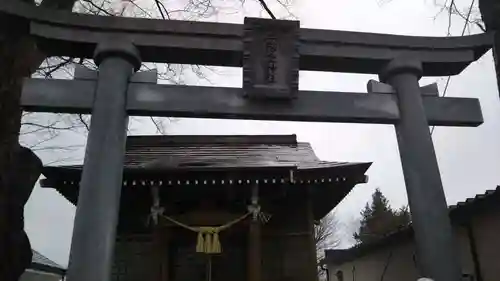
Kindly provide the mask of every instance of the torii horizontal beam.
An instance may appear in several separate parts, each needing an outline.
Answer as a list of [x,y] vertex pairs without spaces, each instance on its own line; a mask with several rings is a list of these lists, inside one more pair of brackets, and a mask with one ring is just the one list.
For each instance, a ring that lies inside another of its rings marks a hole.
[[[244,25],[234,24],[145,19],[84,15],[40,8],[20,1],[0,1],[0,22],[7,23],[0,27],[0,35],[11,32],[12,26],[16,26],[16,32],[22,30],[35,36],[39,39],[38,45],[47,55],[91,58],[96,45],[104,39],[115,36],[127,37],[138,49],[144,62],[172,63],[240,67],[243,59],[243,49]],[[402,55],[417,58],[423,63],[423,76],[444,76],[457,74],[491,48],[493,39],[492,33],[459,37],[419,37],[353,32],[312,29],[300,29],[299,39],[300,69],[304,70],[378,74],[389,61]]]
[[[400,117],[396,96],[392,94],[300,91],[296,99],[283,101],[253,100],[244,97],[243,89],[237,88],[166,85],[147,83],[130,82],[128,90],[127,111],[129,115],[140,116],[152,116],[266,120],[325,122],[360,123],[395,124]],[[25,79],[22,97],[22,105],[25,111],[91,114],[92,109],[96,80]],[[424,95],[422,96],[429,125],[444,126],[478,126],[484,122],[478,98],[455,98]]]

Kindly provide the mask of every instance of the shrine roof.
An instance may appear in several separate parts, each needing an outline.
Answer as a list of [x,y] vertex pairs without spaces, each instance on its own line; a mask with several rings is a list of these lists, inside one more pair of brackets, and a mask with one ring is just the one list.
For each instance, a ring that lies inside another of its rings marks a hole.
[[127,149],[125,163],[126,167],[177,169],[207,167],[205,168],[248,167],[285,167],[290,166],[300,168],[311,168],[336,165],[343,163],[320,161],[309,143],[298,143],[295,135],[254,135],[252,136],[146,136],[129,137],[127,141]]
[[[288,196],[304,196],[303,191],[310,190],[314,207],[314,217],[319,219],[325,215],[348,194],[355,185],[367,182],[365,173],[372,163],[330,162],[320,160],[309,143],[297,142],[296,135],[211,136],[132,136],[127,138],[121,204],[129,207],[122,211],[124,217],[137,215],[138,210],[143,210],[146,216],[150,209],[150,191],[148,187],[159,186],[165,200],[175,200],[168,204],[183,208],[189,209],[194,198],[214,198],[239,209],[250,195],[251,187],[257,184],[261,187],[260,194],[263,198],[280,198]],[[40,186],[55,189],[73,204],[77,204],[82,166],[44,167],[43,173],[46,178],[40,182]],[[133,210],[127,215],[127,210]]]
[[[229,169],[276,168],[291,168],[299,170],[306,170],[355,165],[358,163],[336,162],[322,161],[316,156],[310,143],[298,142],[295,135],[191,135],[181,135],[177,136],[128,136],[124,164],[125,171],[151,171],[155,170],[162,171],[209,171]],[[57,171],[81,170],[81,165],[69,166],[45,167],[43,175],[48,176]]]

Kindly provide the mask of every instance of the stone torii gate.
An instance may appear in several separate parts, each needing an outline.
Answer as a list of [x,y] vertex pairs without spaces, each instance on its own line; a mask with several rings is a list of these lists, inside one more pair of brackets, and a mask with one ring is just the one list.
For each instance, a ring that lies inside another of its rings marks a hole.
[[[74,80],[26,79],[22,96],[22,106],[25,111],[93,114],[87,144],[71,248],[68,276],[69,281],[109,280],[112,261],[120,198],[126,132],[128,115],[298,121],[390,124],[395,126],[415,233],[420,274],[438,281],[455,281],[460,279],[460,268],[438,166],[428,126],[479,126],[483,121],[478,99],[439,97],[436,85],[418,86],[421,76],[456,75],[491,48],[493,35],[485,34],[455,38],[414,37],[324,30],[300,29],[299,22],[257,19],[245,19],[245,25],[107,17],[73,14],[35,7],[19,2],[2,1],[0,5],[0,18],[22,28],[37,39],[38,47],[48,55],[93,58],[99,67],[98,72],[77,68]],[[201,87],[156,84],[155,72],[137,73],[142,62],[175,63],[243,67],[243,88]],[[367,93],[298,91],[298,69],[307,70],[378,74],[381,81],[369,81]]]

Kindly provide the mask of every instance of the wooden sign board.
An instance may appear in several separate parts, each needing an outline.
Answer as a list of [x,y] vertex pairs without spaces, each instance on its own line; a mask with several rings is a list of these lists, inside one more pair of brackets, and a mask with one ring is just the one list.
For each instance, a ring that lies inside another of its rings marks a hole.
[[298,47],[300,26],[298,21],[275,20],[255,18],[245,18],[244,27],[243,80],[243,88],[246,97],[260,99],[270,98],[281,99],[287,99],[296,98],[298,91],[299,59],[299,52]]

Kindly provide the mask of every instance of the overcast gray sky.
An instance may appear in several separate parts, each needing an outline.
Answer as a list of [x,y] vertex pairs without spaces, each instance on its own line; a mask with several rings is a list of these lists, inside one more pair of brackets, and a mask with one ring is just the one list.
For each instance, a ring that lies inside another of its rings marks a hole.
[[[374,163],[368,172],[370,179],[368,184],[358,185],[335,210],[343,226],[343,246],[347,248],[352,242],[351,235],[360,210],[369,199],[375,188],[379,187],[395,208],[407,204],[407,199],[395,135],[393,126],[379,125],[341,124],[193,119],[177,119],[168,124],[168,134],[297,134],[299,141],[310,142],[320,159],[331,161],[368,161]],[[458,97],[478,97],[482,105],[485,123],[477,128],[437,128],[434,133],[434,141],[448,203],[453,204],[495,187],[500,182],[497,170],[500,165],[500,102],[495,80],[492,58],[490,52],[459,75],[452,78],[447,95]],[[300,19],[302,27],[410,35],[435,36],[446,36],[448,19],[445,14],[437,16],[439,9],[433,0],[410,1],[406,0],[379,1],[375,0],[295,0],[292,12]],[[62,265],[67,265],[75,208],[55,191],[36,187],[25,209],[26,227],[33,248]],[[376,76],[315,72],[300,72],[300,88],[304,90],[365,91],[367,81]],[[233,68],[216,68],[207,72],[211,85],[241,87],[241,70]],[[243,23],[243,16],[265,16],[258,5],[247,0],[243,13],[229,10],[210,19],[227,22]],[[66,133],[54,141],[60,144],[84,144],[85,136],[80,133]],[[133,134],[153,134],[155,130],[151,123],[144,119],[133,123]],[[37,153],[46,164],[67,155],[59,153],[41,152]],[[420,81],[422,85],[437,81],[443,91],[445,78],[425,78]],[[201,81],[188,74],[183,79],[189,84],[208,85],[208,81]],[[464,23],[458,18],[453,20],[453,35],[459,35]],[[276,5],[270,5],[277,15],[286,16],[285,11]],[[83,153],[82,149],[70,154],[80,160]],[[467,7],[469,2],[461,0],[456,3],[460,7]],[[471,30],[474,34],[479,30]]]

